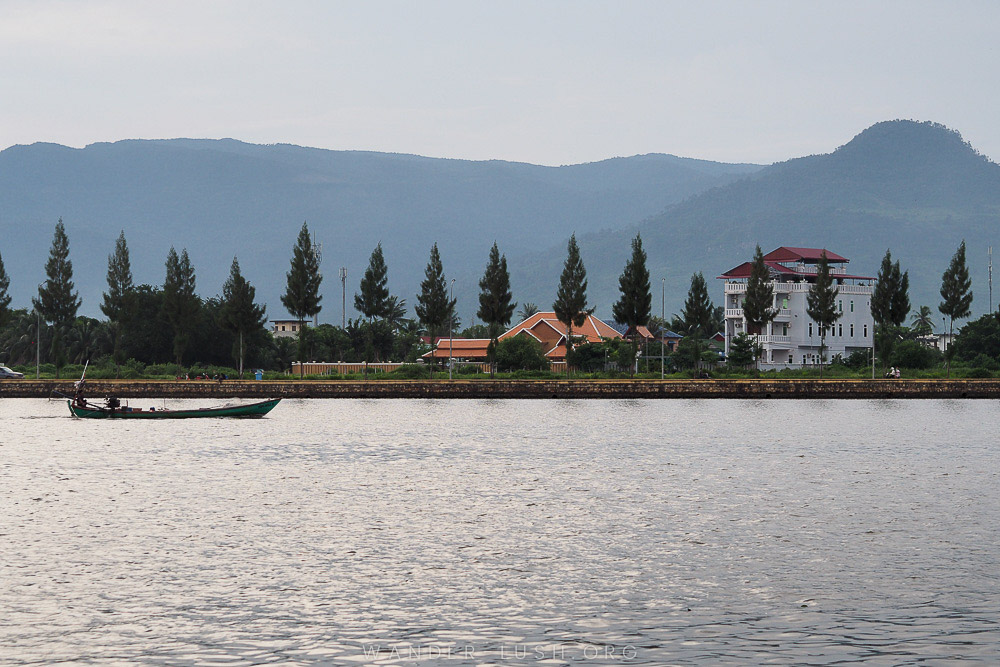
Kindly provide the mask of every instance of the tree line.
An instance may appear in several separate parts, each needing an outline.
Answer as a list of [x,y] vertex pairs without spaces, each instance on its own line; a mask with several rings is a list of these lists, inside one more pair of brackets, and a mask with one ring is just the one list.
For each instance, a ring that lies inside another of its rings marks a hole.
[[[30,363],[32,355],[54,365],[57,376],[64,364],[105,357],[120,375],[126,363],[190,365],[233,365],[242,376],[246,365],[286,370],[293,359],[323,358],[345,361],[415,360],[429,348],[422,340],[453,336],[489,338],[488,361],[496,368],[500,334],[509,327],[517,305],[512,296],[506,258],[493,243],[480,284],[477,317],[483,322],[462,329],[451,284],[446,278],[437,244],[433,245],[414,308],[416,319],[407,318],[406,300],[388,292],[388,270],[380,242],[373,250],[353,302],[360,316],[341,326],[300,327],[295,342],[271,336],[266,329],[266,307],[255,302],[255,289],[242,274],[236,256],[220,294],[204,300],[197,295],[195,270],[186,249],[169,248],[162,286],[134,285],[125,233],[121,232],[108,259],[107,284],[100,307],[107,321],[77,316],[81,301],[74,287],[68,240],[62,219],[57,222],[45,274],[30,311],[10,309],[9,279],[0,256],[0,347],[7,355],[7,363]],[[706,350],[705,339],[723,328],[723,308],[713,306],[703,274],[694,273],[681,313],[668,320],[653,316],[650,278],[641,236],[637,234],[619,281],[620,298],[611,306],[614,320],[626,328],[627,349],[615,343],[613,353],[622,368],[634,369],[641,326],[660,334],[668,328],[685,336],[671,362],[676,366],[698,367],[703,362],[717,362],[717,354]],[[584,350],[572,334],[596,308],[588,303],[586,269],[575,237],[571,235],[552,308],[568,332],[567,366],[594,366],[596,350]],[[871,307],[876,326],[874,334],[883,359],[889,359],[910,309],[908,293],[909,277],[887,251],[878,275]],[[322,311],[320,288],[323,280],[307,223],[303,223],[294,246],[281,303],[293,317],[304,323]],[[777,314],[769,270],[757,245],[743,305],[748,331],[731,342],[731,364],[748,365],[758,361],[760,350],[754,339]],[[972,298],[963,240],[942,280],[940,311],[953,321],[969,316]],[[837,293],[824,252],[817,267],[817,278],[807,297],[807,312],[819,325],[822,352],[827,331],[841,315],[835,306]],[[514,358],[526,365],[547,365],[540,349],[520,340],[505,354],[505,366]],[[914,331],[930,328],[929,308],[922,306]],[[526,317],[537,311],[535,304],[524,304],[519,315]]]

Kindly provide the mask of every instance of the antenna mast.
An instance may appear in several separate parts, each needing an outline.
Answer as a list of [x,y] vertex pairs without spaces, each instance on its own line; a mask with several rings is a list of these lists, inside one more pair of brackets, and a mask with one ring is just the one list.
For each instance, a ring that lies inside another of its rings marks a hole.
[[[311,250],[318,268],[322,260],[322,244],[317,242],[315,232],[313,232],[312,239]],[[313,326],[318,327],[318,313],[313,315]],[[322,278],[322,273],[318,270],[318,276]]]

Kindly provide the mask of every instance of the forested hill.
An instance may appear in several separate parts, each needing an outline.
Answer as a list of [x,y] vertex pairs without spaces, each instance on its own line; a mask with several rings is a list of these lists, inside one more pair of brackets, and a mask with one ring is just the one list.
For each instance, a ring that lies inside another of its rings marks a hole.
[[[481,274],[494,239],[509,257],[558,243],[574,231],[584,233],[629,225],[699,192],[734,181],[760,168],[753,165],[732,165],[661,155],[646,155],[557,168],[497,161],[477,162],[380,153],[333,151],[286,145],[253,145],[231,140],[163,140],[95,144],[79,150],[46,143],[12,147],[0,153],[0,252],[10,276],[14,307],[25,307],[43,276],[55,222],[62,216],[69,236],[76,283],[85,302],[81,313],[97,315],[109,254],[121,229],[129,241],[136,283],[162,284],[168,248],[188,248],[197,276],[199,294],[206,298],[220,292],[234,254],[274,317],[284,316],[278,297],[283,290],[293,244],[304,219],[323,246],[324,298],[321,320],[340,323],[339,266],[348,267],[348,307],[371,251],[381,240],[389,268],[390,289],[413,305],[432,242],[438,242],[448,277],[461,276],[458,293],[474,294],[474,280],[464,278]],[[460,311],[468,318],[475,308],[469,296]]]
[[[910,274],[912,305],[928,304],[936,311],[941,276],[962,238],[966,239],[977,313],[988,309],[987,247],[996,244],[1000,259],[1000,167],[975,151],[957,132],[933,123],[890,121],[874,125],[831,153],[795,159],[766,167],[747,179],[697,195],[631,228],[587,235],[579,239],[593,288],[592,300],[606,313],[616,295],[617,281],[636,230],[642,232],[654,284],[666,276],[667,314],[680,308],[693,271],[702,271],[709,280],[751,257],[756,242],[766,251],[781,245],[828,248],[851,259],[850,270],[865,275],[875,275],[887,247]],[[534,276],[537,284],[521,284],[521,293],[532,295],[552,291],[560,269],[550,258],[559,251],[556,247],[515,266],[517,276]],[[723,286],[715,280],[711,295],[719,303]]]

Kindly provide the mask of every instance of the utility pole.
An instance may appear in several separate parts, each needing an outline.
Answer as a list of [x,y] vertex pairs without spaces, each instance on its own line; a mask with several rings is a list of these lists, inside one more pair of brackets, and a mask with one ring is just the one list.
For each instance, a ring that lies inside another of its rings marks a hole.
[[989,312],[993,312],[992,305],[992,246],[989,246],[989,306]]
[[[340,267],[339,274],[342,285],[342,330],[346,335],[346,287],[347,271],[346,267]],[[343,350],[341,345],[340,356],[340,363],[343,363]]]
[[342,284],[342,329],[346,329],[346,287],[347,271],[346,267],[341,267],[339,273]]
[[664,364],[665,360],[664,349],[665,345],[664,340],[665,308],[665,278],[661,278],[661,317],[660,328],[661,364],[661,380],[663,380],[665,376]]
[[[453,356],[453,343],[454,337],[453,333],[454,321],[454,309],[451,309],[449,324],[449,380],[452,380]],[[453,297],[455,280],[454,277],[451,281],[451,290],[449,300],[453,302]]]

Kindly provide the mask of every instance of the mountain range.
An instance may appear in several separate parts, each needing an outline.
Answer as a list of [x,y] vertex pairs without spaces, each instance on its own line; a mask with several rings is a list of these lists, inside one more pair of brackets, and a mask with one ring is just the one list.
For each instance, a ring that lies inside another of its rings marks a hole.
[[[873,276],[887,247],[910,274],[912,304],[937,306],[940,277],[960,240],[967,240],[977,313],[987,310],[987,247],[992,244],[1000,215],[1000,167],[975,151],[957,132],[935,123],[896,120],[875,124],[829,154],[797,158],[768,166],[720,163],[656,154],[557,167],[495,161],[478,162],[381,153],[333,151],[286,145],[254,145],[232,140],[130,140],[75,149],[51,144],[12,147],[0,152],[0,253],[10,275],[14,306],[25,306],[41,280],[54,225],[61,216],[69,235],[77,285],[84,300],[83,313],[97,315],[109,254],[121,229],[128,239],[137,283],[162,284],[167,250],[187,247],[197,272],[199,293],[207,298],[220,292],[234,254],[274,319],[285,315],[279,301],[297,232],[305,219],[323,248],[324,298],[320,321],[341,321],[339,267],[346,266],[348,310],[372,248],[381,241],[389,268],[390,290],[413,305],[432,242],[438,242],[448,277],[454,277],[461,316],[466,323],[474,317],[478,281],[494,239],[509,259],[515,300],[551,306],[569,234],[576,233],[588,271],[591,301],[600,316],[609,316],[632,236],[641,233],[647,251],[656,307],[662,285],[667,315],[680,309],[692,272],[702,271],[709,280],[750,257],[757,242],[767,251],[780,245],[828,248],[851,259],[851,272]],[[721,285],[713,285],[712,297],[721,301]]]
[[476,162],[393,154],[320,150],[287,145],[253,145],[231,140],[124,141],[75,149],[46,143],[12,147],[0,152],[0,253],[10,275],[14,306],[26,306],[42,280],[55,222],[61,217],[69,234],[75,280],[84,302],[81,312],[96,316],[105,284],[106,263],[120,230],[126,232],[136,283],[162,284],[169,247],[188,248],[197,275],[199,292],[204,298],[220,293],[234,255],[273,318],[285,316],[279,300],[297,234],[304,220],[323,248],[324,297],[321,321],[340,322],[341,313],[340,266],[348,269],[348,309],[372,250],[381,241],[389,269],[389,288],[413,306],[432,243],[438,242],[448,277],[457,277],[464,319],[474,316],[475,286],[494,240],[510,258],[559,243],[573,232],[586,233],[622,226],[647,217],[698,192],[732,182],[760,168],[754,165],[733,165],[662,155],[645,155],[563,167],[548,167],[498,161]]

